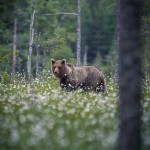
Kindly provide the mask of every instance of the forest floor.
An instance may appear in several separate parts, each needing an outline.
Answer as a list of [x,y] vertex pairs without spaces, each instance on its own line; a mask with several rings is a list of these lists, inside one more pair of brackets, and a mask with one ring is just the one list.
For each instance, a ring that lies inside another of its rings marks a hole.
[[[79,90],[72,92],[62,92],[56,79],[51,76],[44,75],[39,79],[33,79],[29,85],[26,81],[25,78],[18,75],[15,81],[8,84],[0,83],[0,147],[1,150],[39,150],[99,150],[115,150],[117,145],[118,123],[118,107],[119,103],[118,98],[118,89],[113,78],[109,78],[107,84],[108,95],[100,93],[98,94],[94,92],[83,92]],[[150,147],[150,85],[149,87],[150,80],[146,79],[144,82],[142,106],[143,104],[143,123],[144,121],[143,130],[143,150],[148,150]]]

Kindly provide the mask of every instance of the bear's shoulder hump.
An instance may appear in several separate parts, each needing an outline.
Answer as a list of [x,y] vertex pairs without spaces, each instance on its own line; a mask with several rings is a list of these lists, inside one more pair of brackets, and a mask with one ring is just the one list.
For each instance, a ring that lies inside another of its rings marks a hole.
[[74,65],[69,63],[66,64],[66,65],[71,68],[74,68]]

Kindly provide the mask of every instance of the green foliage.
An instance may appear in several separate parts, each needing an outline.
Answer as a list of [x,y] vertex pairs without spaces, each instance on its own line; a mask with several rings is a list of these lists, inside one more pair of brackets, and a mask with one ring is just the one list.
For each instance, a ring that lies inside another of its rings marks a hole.
[[76,16],[70,15],[57,14],[57,13],[62,12],[69,12],[76,13],[77,7],[76,9],[77,3],[78,2],[74,1],[67,0],[61,1],[51,0],[47,1],[39,0],[35,0],[33,5],[36,11],[36,21],[35,19],[37,31],[41,32],[43,37],[45,38],[55,33],[61,34],[64,37],[70,42],[75,39],[72,38],[71,40],[70,35],[74,35],[76,32]]
[[[83,17],[82,25],[83,27],[82,32],[84,33],[82,37],[83,39],[84,46],[88,46],[88,60],[89,62],[93,62],[93,61],[96,56],[97,52],[99,52],[103,59],[106,59],[106,57],[111,50],[111,46],[114,40],[115,28],[116,23],[115,18],[116,20],[115,14],[116,16],[116,0],[104,0],[98,1],[100,0],[95,0],[94,2],[90,0],[83,1],[88,4],[86,4],[87,7],[82,6]],[[87,14],[84,14],[84,10],[88,13],[88,16],[86,16]],[[88,11],[87,9],[88,6]]]
[[0,71],[0,83],[7,84],[5,83],[10,83],[11,77],[6,71],[4,72]]
[[51,56],[51,58],[58,59],[64,59],[64,58],[68,61],[73,58],[74,58],[74,55],[71,50],[68,46],[64,46],[60,49],[59,49],[52,51]]
[[150,78],[150,62],[149,64],[150,60],[150,46],[149,42],[150,38],[149,37],[145,37],[144,53],[143,67],[144,65],[142,72],[143,70],[144,75]]
[[69,63],[72,63],[70,64],[76,65],[77,64],[77,60],[73,58],[71,58],[69,59]]
[[12,58],[12,50],[9,48],[3,45],[0,45],[0,69],[1,73],[3,71],[8,71],[6,72],[10,74],[11,70],[11,66],[12,60],[9,58]]
[[16,0],[13,0],[8,3],[4,0],[1,0],[0,3],[0,15],[1,13],[0,18],[0,45],[2,44],[3,46],[5,42],[6,43],[10,42],[12,37],[10,36],[12,35],[11,32],[11,27],[13,23],[14,12],[15,4]]
[[150,60],[150,36],[149,37],[150,33],[150,25],[149,27],[150,21],[150,11],[149,13],[150,5],[150,1],[144,0],[143,2],[144,6],[143,4],[142,14],[143,12],[142,17],[142,36],[143,52],[143,72],[145,76],[150,77],[150,62],[149,64]]
[[42,48],[46,50],[47,51],[56,51],[62,48],[62,47],[67,45],[67,44],[64,38],[61,36],[55,33],[53,37],[46,40],[47,41],[42,41],[41,44]]
[[65,59],[69,62],[71,62],[75,63],[75,57],[71,49],[67,44],[66,40],[62,36],[58,34],[54,34],[54,36],[53,37],[41,42],[41,47],[42,51],[44,50],[46,51],[46,55],[50,55],[49,56],[46,61],[45,67],[46,71],[48,68],[48,71],[51,65],[50,64],[50,58],[57,59],[55,60],[60,59]]

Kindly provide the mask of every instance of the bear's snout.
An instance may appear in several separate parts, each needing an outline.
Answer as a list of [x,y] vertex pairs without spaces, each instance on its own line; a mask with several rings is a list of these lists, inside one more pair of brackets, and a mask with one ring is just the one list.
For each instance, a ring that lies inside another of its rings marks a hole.
[[59,73],[59,71],[58,70],[54,70],[54,74],[58,75]]
[[56,68],[54,68],[53,72],[56,76],[59,75],[59,71],[60,72],[57,66]]

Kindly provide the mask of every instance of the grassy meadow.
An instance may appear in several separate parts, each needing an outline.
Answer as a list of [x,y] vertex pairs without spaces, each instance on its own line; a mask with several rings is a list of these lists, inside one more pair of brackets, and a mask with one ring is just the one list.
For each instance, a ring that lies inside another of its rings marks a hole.
[[[107,85],[108,95],[100,93],[98,94],[94,92],[83,92],[79,90],[67,93],[61,91],[58,80],[46,73],[38,79],[33,79],[30,84],[26,81],[25,77],[18,74],[15,81],[8,84],[1,82],[0,85],[0,150],[115,150],[117,146],[118,123],[118,89],[113,78],[108,78]],[[143,129],[143,149],[146,150],[150,149],[150,85],[149,87],[150,80],[144,80],[143,101],[142,100],[143,109],[143,120],[144,124]]]

